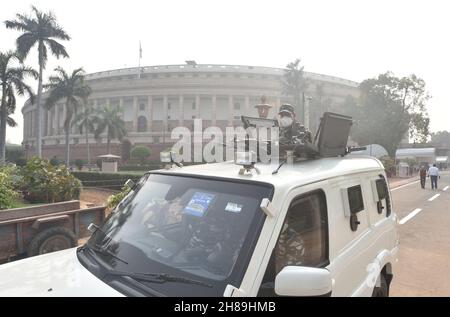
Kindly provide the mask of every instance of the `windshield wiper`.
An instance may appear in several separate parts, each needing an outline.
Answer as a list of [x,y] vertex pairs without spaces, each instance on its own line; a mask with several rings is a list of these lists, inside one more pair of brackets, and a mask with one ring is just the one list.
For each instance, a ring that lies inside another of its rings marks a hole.
[[148,282],[155,283],[176,282],[190,284],[203,286],[208,287],[214,287],[207,283],[200,281],[183,277],[176,276],[165,273],[138,273],[110,270],[106,275],[112,275],[124,277],[129,277],[133,279]]
[[128,262],[127,262],[119,257],[117,256],[112,252],[106,248],[106,249],[94,246],[88,245],[87,245],[89,249],[90,249],[94,251],[103,255],[111,256],[112,257],[128,265]]

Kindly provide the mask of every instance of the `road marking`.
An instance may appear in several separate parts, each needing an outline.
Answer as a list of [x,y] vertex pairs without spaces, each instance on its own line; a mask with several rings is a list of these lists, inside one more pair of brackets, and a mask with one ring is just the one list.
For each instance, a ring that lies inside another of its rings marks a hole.
[[443,191],[447,191],[447,190],[449,187],[450,186],[446,186],[443,190]]
[[405,217],[399,221],[399,224],[402,225],[404,224],[415,216],[420,212],[423,210],[419,208],[417,208]]
[[403,185],[402,185],[398,187],[391,189],[391,191],[394,191],[405,187],[408,186],[418,183],[419,183],[419,180],[413,182]]
[[435,195],[429,199],[427,200],[431,202],[432,201],[441,195],[439,194],[437,194]]

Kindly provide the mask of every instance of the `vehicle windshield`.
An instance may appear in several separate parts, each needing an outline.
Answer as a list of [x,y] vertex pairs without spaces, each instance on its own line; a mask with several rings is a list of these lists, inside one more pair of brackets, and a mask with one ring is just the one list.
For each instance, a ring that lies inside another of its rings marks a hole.
[[[271,196],[272,187],[256,183],[246,183],[157,174],[151,174],[144,177],[123,201],[117,207],[104,224],[89,240],[88,246],[104,249],[116,256],[98,254],[114,269],[127,272],[154,273],[169,273],[192,278],[202,278],[220,285],[230,281],[233,271],[237,264],[248,261],[265,217],[259,207],[262,199]],[[233,277],[235,281],[246,272],[241,272]]]

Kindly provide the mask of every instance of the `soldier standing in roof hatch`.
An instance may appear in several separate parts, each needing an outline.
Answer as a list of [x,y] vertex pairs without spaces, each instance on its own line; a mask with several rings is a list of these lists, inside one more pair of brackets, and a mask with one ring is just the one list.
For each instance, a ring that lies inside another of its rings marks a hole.
[[280,108],[278,115],[279,116],[280,136],[280,141],[284,140],[289,143],[306,142],[312,143],[312,133],[308,130],[296,120],[296,116],[293,105],[287,104],[283,104]]

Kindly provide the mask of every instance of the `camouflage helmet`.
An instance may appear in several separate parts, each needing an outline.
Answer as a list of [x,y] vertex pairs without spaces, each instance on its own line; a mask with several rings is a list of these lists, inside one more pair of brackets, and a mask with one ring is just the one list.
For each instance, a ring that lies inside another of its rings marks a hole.
[[294,106],[293,106],[290,104],[282,104],[279,110],[279,114],[286,113],[284,114],[288,114],[292,116],[296,115],[295,114],[295,111]]

